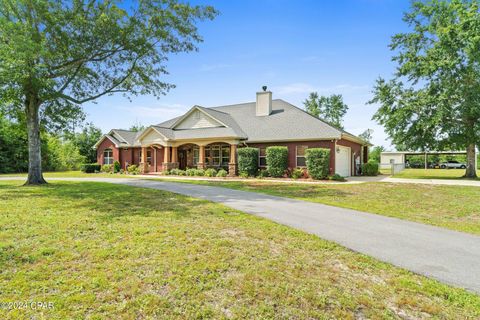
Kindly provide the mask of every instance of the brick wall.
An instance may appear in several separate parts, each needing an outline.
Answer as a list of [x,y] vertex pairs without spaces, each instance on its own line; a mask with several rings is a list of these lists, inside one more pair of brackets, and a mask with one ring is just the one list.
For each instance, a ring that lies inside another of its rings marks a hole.
[[104,139],[97,148],[97,163],[104,165],[104,158],[103,154],[105,149],[112,149],[113,153],[113,156],[114,160],[120,161],[119,149],[115,147],[115,145],[112,141],[107,138],[104,138]]
[[312,141],[294,142],[262,143],[246,143],[250,147],[260,148],[272,146],[286,146],[288,149],[288,168],[296,168],[296,146],[306,146],[309,148],[326,148],[330,149],[330,155],[331,153],[330,162],[330,173],[334,172],[335,168],[334,147],[334,142],[331,140],[324,140],[320,141]]
[[[260,148],[272,146],[286,146],[288,149],[288,168],[296,168],[296,146],[306,146],[309,148],[326,148],[330,149],[330,174],[333,174],[335,171],[335,142],[332,140],[321,140],[319,141],[303,141],[287,142],[265,143],[246,143],[250,147]],[[361,155],[361,150],[362,146],[360,144],[346,140],[342,139],[337,141],[337,144],[351,148],[352,156],[351,158],[354,159],[353,154],[357,155]],[[351,172],[355,174],[354,161],[352,161],[351,168]]]

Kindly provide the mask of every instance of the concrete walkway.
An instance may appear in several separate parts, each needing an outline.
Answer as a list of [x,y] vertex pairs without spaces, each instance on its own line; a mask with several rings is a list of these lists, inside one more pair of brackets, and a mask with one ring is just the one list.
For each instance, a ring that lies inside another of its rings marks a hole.
[[[224,188],[172,182],[132,179],[110,178],[49,178],[49,180],[82,181],[96,181],[163,190],[221,203],[235,209],[266,218],[279,223],[299,229],[337,243],[358,252],[362,253],[452,285],[462,287],[480,294],[480,237],[427,225],[326,205]],[[14,180],[11,178],[0,178],[0,180]]]
[[473,180],[451,179],[422,179],[400,178],[396,178],[384,175],[380,175],[373,177],[357,176],[348,178],[348,182],[353,183],[378,182],[396,183],[419,184],[439,185],[462,186],[467,186],[480,187],[480,180]]

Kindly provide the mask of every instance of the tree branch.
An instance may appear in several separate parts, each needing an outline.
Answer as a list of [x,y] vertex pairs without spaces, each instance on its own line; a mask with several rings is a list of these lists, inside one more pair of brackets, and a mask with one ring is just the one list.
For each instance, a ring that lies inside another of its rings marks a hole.
[[116,83],[114,84],[108,89],[96,95],[92,96],[82,99],[77,99],[63,93],[64,92],[59,92],[59,97],[60,97],[71,102],[78,104],[82,104],[86,102],[94,100],[98,98],[107,94],[114,93],[124,92],[128,92],[130,90],[124,89],[115,89],[127,80],[133,72],[140,57],[136,57],[132,64],[132,65],[124,77]]

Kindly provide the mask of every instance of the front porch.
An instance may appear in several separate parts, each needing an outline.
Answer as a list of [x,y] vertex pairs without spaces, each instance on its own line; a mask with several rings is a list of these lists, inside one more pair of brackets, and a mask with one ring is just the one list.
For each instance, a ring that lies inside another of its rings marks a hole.
[[[148,146],[142,146],[141,151],[140,171],[143,173],[158,173],[177,168],[184,170],[191,168],[205,169],[209,168],[222,169],[228,171],[229,176],[236,176],[237,172],[237,150],[238,140],[231,142],[201,142],[173,143],[169,145],[152,144]],[[158,156],[158,149],[161,153],[161,157]]]

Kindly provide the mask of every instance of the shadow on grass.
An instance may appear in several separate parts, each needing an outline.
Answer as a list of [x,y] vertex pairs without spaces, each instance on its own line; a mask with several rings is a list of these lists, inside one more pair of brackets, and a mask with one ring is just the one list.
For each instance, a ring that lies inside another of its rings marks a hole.
[[141,188],[102,182],[74,182],[54,181],[46,185],[38,186],[23,186],[19,184],[0,184],[0,201],[5,201],[15,199],[16,202],[27,202],[33,198],[38,199],[44,198],[49,200],[42,203],[40,209],[44,209],[60,207],[68,203],[68,209],[93,210],[99,212],[98,219],[107,220],[128,216],[147,216],[164,212],[174,213],[175,218],[183,218],[192,214],[191,209],[199,205],[206,204],[204,200],[187,197],[164,191]]

